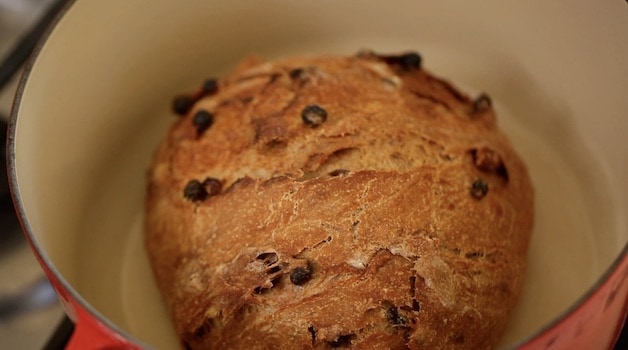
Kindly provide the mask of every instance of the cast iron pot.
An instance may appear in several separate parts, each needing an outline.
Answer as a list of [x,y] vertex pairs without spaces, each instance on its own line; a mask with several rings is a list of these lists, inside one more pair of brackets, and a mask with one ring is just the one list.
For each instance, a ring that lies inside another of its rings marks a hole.
[[102,348],[175,348],[179,346],[151,275],[142,241],[142,213],[146,171],[152,151],[174,117],[169,113],[172,96],[195,88],[207,77],[220,76],[241,58],[253,52],[271,58],[288,54],[354,53],[365,47],[386,53],[414,49],[422,53],[426,68],[448,78],[473,94],[484,90],[492,96],[501,124],[528,164],[536,191],[536,224],[529,255],[524,294],[502,340],[501,347],[527,349],[610,349],[626,316],[628,273],[626,211],[628,204],[628,165],[624,135],[628,132],[626,89],[628,85],[628,9],[625,2],[575,0],[568,2],[491,0],[480,3],[465,1],[288,1],[112,1],[77,1],[69,3],[37,49],[21,81],[10,122],[8,152],[10,181],[15,204],[31,246],[77,328],[68,344],[71,349]]

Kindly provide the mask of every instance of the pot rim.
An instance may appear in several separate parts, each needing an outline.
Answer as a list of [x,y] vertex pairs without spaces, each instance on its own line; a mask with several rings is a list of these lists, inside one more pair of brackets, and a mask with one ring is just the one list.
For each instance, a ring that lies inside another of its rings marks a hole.
[[[117,325],[102,314],[85,299],[78,292],[63,276],[52,261],[37,239],[34,231],[30,225],[20,195],[16,165],[16,137],[17,121],[23,95],[32,70],[43,48],[60,21],[70,11],[76,0],[67,0],[59,12],[39,39],[31,55],[25,64],[19,80],[18,87],[13,102],[8,124],[7,137],[7,168],[10,192],[20,224],[32,250],[43,269],[51,273],[65,291],[83,308],[109,329],[125,339],[143,348],[153,348]],[[526,337],[504,348],[509,349],[515,349],[526,345],[558,326],[596,294],[600,287],[606,284],[610,277],[628,256],[628,242],[626,242],[622,250],[605,271],[570,307]],[[625,318],[627,310],[625,305],[623,313]]]
[[30,225],[29,220],[22,202],[17,173],[16,160],[16,133],[18,116],[23,95],[32,70],[44,46],[59,23],[75,4],[76,0],[67,0],[40,37],[30,56],[24,65],[15,95],[9,117],[7,133],[7,172],[10,191],[15,210],[22,230],[39,263],[46,272],[51,273],[61,286],[79,306],[83,308],[108,328],[125,339],[144,348],[152,348],[117,325],[106,317],[90,304],[65,278],[60,272],[47,254],[35,235],[34,231]]

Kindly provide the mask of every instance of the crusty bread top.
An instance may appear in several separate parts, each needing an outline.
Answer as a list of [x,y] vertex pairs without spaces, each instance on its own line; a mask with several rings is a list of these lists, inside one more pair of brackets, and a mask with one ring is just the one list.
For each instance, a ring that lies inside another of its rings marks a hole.
[[186,348],[323,348],[352,346],[363,349],[408,348],[491,348],[497,341],[521,290],[526,252],[533,222],[533,192],[526,168],[498,127],[488,96],[473,100],[423,69],[419,55],[384,56],[366,52],[355,56],[293,57],[267,63],[252,57],[208,89],[195,92],[157,151],[149,175],[146,209],[146,244],[158,284],[173,316],[175,327]]

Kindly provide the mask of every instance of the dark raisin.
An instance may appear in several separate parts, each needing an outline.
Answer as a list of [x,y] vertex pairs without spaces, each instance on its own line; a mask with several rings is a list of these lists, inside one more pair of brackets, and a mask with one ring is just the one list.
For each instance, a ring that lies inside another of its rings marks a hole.
[[201,201],[205,200],[208,196],[208,192],[200,181],[196,180],[192,180],[187,183],[184,189],[184,197],[191,201]]
[[472,185],[471,190],[471,194],[474,198],[479,199],[483,198],[487,194],[489,189],[488,184],[484,180],[478,179]]
[[307,106],[302,110],[301,115],[303,122],[307,125],[314,127],[319,125],[326,121],[327,117],[327,113],[325,109],[316,104],[312,104]]
[[218,82],[217,80],[212,78],[205,81],[202,87],[202,94],[205,95],[215,94],[217,92],[218,88]]
[[401,66],[404,70],[408,70],[419,69],[421,68],[422,58],[418,53],[414,52],[410,52],[402,55],[399,58],[399,62]]
[[389,322],[394,326],[404,326],[407,322],[407,320],[403,315],[399,314],[399,312],[398,308],[394,306],[391,306],[386,309],[386,317]]
[[172,104],[172,110],[177,114],[182,116],[186,114],[191,108],[195,102],[195,101],[191,96],[185,95],[181,95],[175,97]]
[[304,284],[309,281],[312,277],[312,268],[310,264],[308,262],[308,264],[305,268],[303,267],[298,267],[293,270],[290,275],[290,279],[292,283],[296,285],[300,285]]
[[220,193],[222,189],[222,184],[219,180],[214,178],[208,177],[202,183],[206,191],[208,196],[214,196]]
[[193,124],[196,126],[198,134],[202,133],[209,128],[213,124],[214,120],[214,115],[209,112],[205,110],[200,110],[194,115],[193,120]]
[[184,189],[184,197],[192,201],[202,201],[208,198],[208,197],[216,195],[220,193],[222,186],[221,182],[216,179],[207,177],[202,183],[197,180],[192,180],[188,182]]
[[492,105],[492,102],[490,98],[487,94],[483,93],[482,92],[473,102],[473,113],[476,114],[482,113],[490,109]]
[[416,52],[409,52],[399,55],[382,55],[371,52],[363,54],[358,57],[376,57],[381,60],[390,65],[396,65],[400,66],[403,70],[408,71],[420,69],[422,65],[422,59],[421,55]]
[[304,69],[302,68],[295,68],[289,71],[289,75],[291,79],[297,79],[301,77],[304,72]]

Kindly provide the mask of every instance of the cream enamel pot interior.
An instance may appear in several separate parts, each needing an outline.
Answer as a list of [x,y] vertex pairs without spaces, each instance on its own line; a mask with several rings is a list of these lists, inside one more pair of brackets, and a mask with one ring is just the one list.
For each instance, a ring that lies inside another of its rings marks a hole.
[[142,204],[145,187],[145,172],[154,147],[174,117],[169,111],[172,96],[193,89],[207,77],[220,76],[242,57],[254,52],[270,58],[295,53],[352,53],[367,47],[384,53],[413,49],[422,53],[425,67],[473,94],[486,90],[494,100],[500,123],[528,163],[536,191],[536,226],[530,250],[524,295],[502,340],[503,348],[594,349],[610,347],[626,315],[628,261],[626,257],[628,192],[628,160],[624,138],[628,130],[628,64],[628,5],[623,1],[448,1],[254,1],[113,1],[74,1],[58,21],[28,65],[17,96],[11,121],[9,148],[11,186],[22,223],[33,249],[78,327],[69,347],[172,348],[179,346],[152,278],[142,244]]

